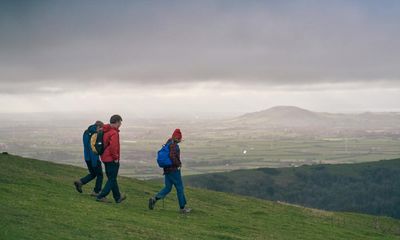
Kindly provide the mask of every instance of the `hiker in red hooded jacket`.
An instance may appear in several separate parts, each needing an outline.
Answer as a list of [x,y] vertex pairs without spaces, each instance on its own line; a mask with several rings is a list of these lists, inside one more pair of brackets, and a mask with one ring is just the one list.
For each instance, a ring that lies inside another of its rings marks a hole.
[[119,133],[119,129],[109,124],[105,125],[104,125],[103,129],[104,135],[103,139],[104,145],[106,147],[102,155],[101,154],[101,159],[103,163],[112,162],[119,162],[120,158],[120,152]]
[[126,199],[126,195],[120,193],[118,184],[117,179],[118,172],[120,164],[120,150],[119,133],[119,129],[122,124],[122,120],[121,116],[117,115],[113,115],[110,120],[110,124],[103,125],[103,130],[104,134],[103,138],[104,150],[103,154],[101,156],[101,160],[104,164],[106,173],[108,179],[101,193],[97,197],[97,201],[104,202],[108,202],[106,196],[112,191],[114,199],[116,203],[120,203]]

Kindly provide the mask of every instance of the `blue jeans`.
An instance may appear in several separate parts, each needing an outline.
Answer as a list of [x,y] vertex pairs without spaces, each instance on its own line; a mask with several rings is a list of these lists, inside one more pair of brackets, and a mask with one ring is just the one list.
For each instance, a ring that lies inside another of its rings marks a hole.
[[180,208],[182,209],[185,207],[186,203],[186,199],[184,193],[184,188],[181,176],[181,170],[177,170],[172,172],[165,174],[165,186],[156,196],[157,199],[162,199],[166,197],[170,192],[172,190],[172,186],[174,185],[176,189]]
[[107,196],[110,192],[111,191],[112,191],[114,200],[117,201],[119,200],[121,196],[120,193],[117,178],[119,167],[119,163],[113,162],[106,162],[108,163],[104,163],[105,167],[106,174],[108,179],[102,191],[98,196],[97,198],[100,199]]
[[103,179],[103,175],[101,162],[98,159],[96,167],[93,167],[91,161],[86,161],[87,167],[89,171],[89,174],[86,176],[80,179],[80,181],[84,184],[86,184],[96,178],[96,182],[95,186],[93,190],[95,193],[99,193],[101,190]]

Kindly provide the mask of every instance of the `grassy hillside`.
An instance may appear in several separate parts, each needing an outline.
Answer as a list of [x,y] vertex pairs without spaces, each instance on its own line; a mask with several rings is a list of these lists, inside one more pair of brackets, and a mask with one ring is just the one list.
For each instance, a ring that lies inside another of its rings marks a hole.
[[186,181],[189,185],[218,191],[229,192],[271,200],[278,200],[326,210],[347,211],[389,216],[400,219],[400,159],[365,163],[351,164],[323,165],[304,166],[296,168],[263,168],[251,170],[242,170],[225,173],[210,174],[186,177]]
[[160,189],[159,185],[127,178],[120,178],[120,188],[129,195],[127,201],[121,204],[107,204],[95,202],[88,194],[92,186],[84,186],[85,194],[78,194],[72,186],[72,181],[86,172],[80,168],[6,155],[0,155],[0,239],[164,239],[363,239],[400,239],[400,221],[388,218],[348,213],[334,213],[304,208],[205,190],[187,189],[187,195],[190,206],[195,209],[189,216],[183,216],[177,213],[176,197],[172,194],[165,202],[165,209],[160,203],[154,211],[147,210],[147,200],[150,194]]

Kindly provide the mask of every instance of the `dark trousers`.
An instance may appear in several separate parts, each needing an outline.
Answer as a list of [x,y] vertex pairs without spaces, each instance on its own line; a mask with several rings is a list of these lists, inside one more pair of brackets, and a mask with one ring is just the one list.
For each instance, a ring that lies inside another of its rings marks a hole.
[[119,163],[113,162],[107,162],[109,163],[104,163],[105,167],[106,175],[108,179],[102,191],[98,196],[97,198],[100,199],[107,196],[110,192],[111,191],[112,191],[114,200],[117,201],[119,200],[121,196],[120,193],[118,184],[117,179],[117,177],[119,169]]
[[87,167],[89,171],[89,174],[86,176],[80,179],[80,181],[83,183],[81,184],[86,184],[96,178],[96,182],[95,186],[93,190],[95,193],[99,193],[101,191],[103,179],[103,174],[101,162],[98,159],[96,167],[93,167],[91,161],[86,161]]

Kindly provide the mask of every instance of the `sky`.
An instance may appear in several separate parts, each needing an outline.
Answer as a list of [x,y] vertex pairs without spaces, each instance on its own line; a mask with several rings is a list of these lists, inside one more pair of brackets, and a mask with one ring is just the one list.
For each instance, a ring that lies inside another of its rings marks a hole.
[[238,114],[261,110],[278,105],[293,105],[316,111],[333,112],[400,111],[400,2],[393,0],[371,1],[367,0],[325,1],[302,0],[284,1],[190,1],[56,1],[4,1],[0,2],[0,103],[0,113],[59,112],[119,112],[144,117],[171,116],[221,116]]

